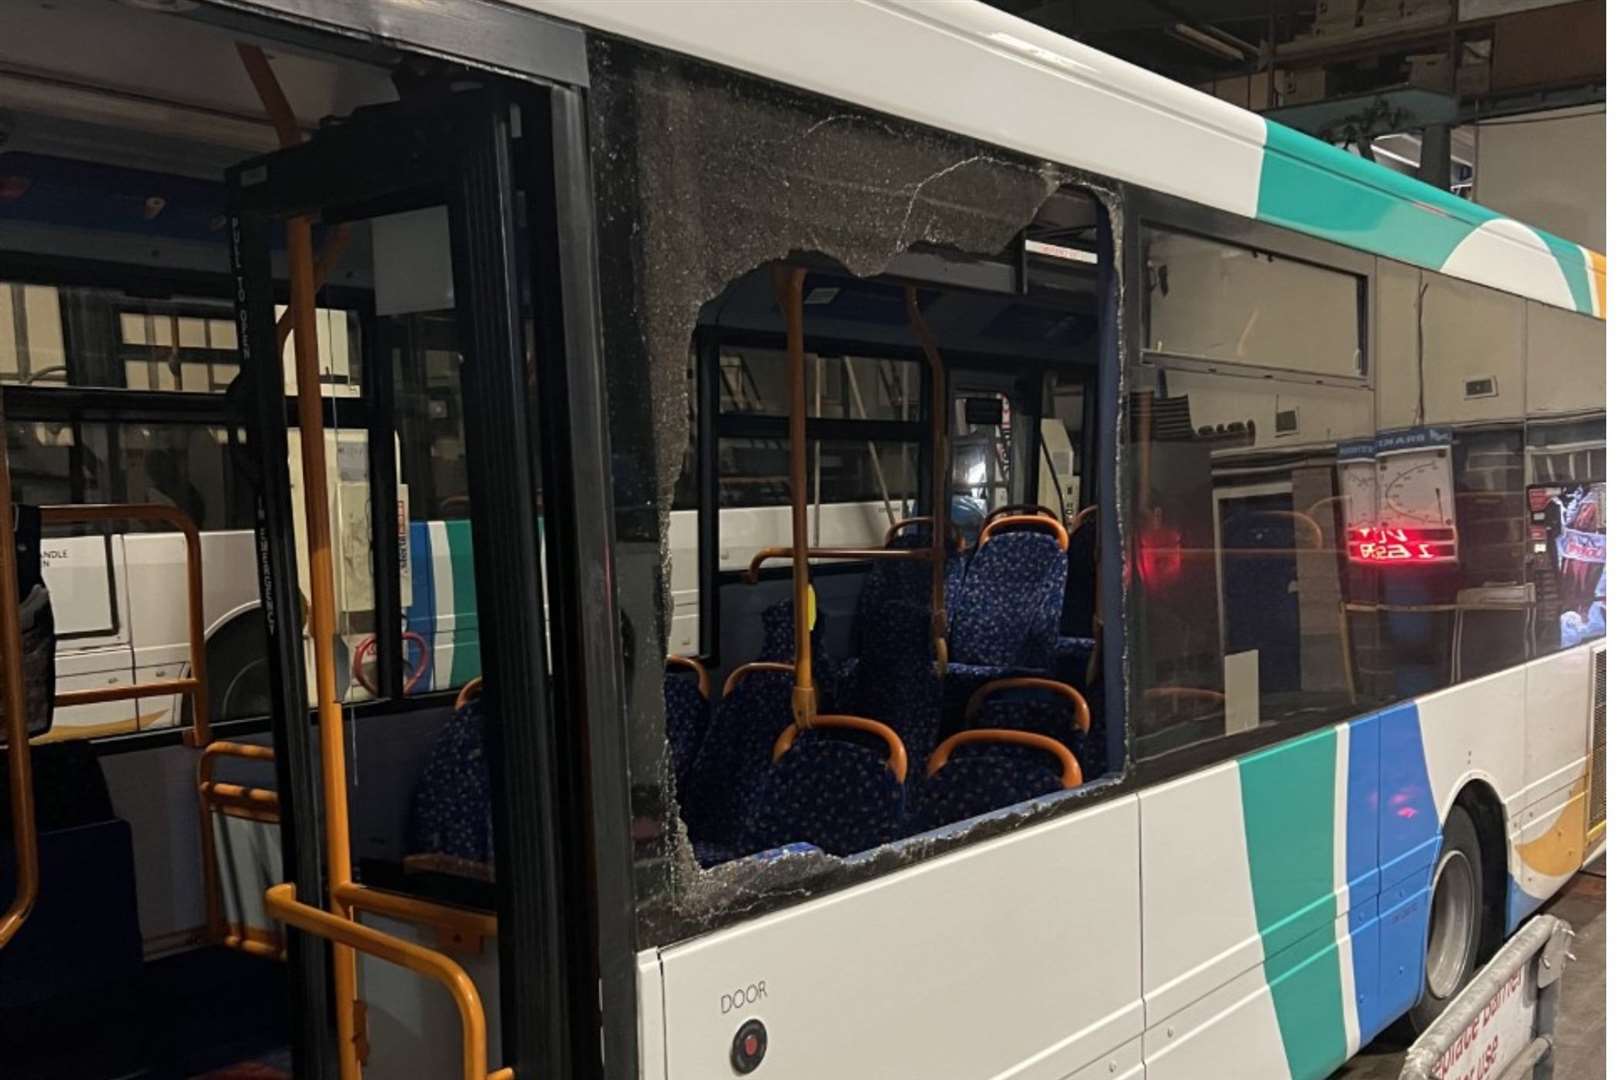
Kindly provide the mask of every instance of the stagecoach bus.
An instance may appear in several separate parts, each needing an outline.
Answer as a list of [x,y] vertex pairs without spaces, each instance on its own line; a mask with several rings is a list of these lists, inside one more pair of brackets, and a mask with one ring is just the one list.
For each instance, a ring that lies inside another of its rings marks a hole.
[[[0,156],[0,281],[18,282],[0,316],[57,289],[64,356],[6,360],[10,489],[18,503],[142,501],[92,484],[42,498],[26,463],[86,437],[45,431],[57,406],[82,423],[193,423],[243,507],[206,528],[205,578],[232,584],[251,665],[202,651],[177,615],[171,670],[125,663],[130,683],[182,674],[173,720],[61,737],[78,695],[32,747],[9,698],[10,852],[1,866],[0,1063],[5,1075],[400,1077],[1323,1079],[1388,1027],[1424,1028],[1517,927],[1605,846],[1605,257],[985,6],[908,1],[752,4],[561,0],[73,2],[0,14],[0,55],[20,116]],[[43,542],[80,545],[77,577],[47,567],[58,612],[108,586],[132,623],[169,600],[139,592],[138,534],[84,527],[64,538],[46,510]],[[102,352],[121,358],[115,396],[75,347],[90,311],[113,315]],[[140,458],[151,497],[185,509],[189,488]],[[216,340],[226,347],[198,393],[170,384]],[[182,320],[205,335],[181,355]]]

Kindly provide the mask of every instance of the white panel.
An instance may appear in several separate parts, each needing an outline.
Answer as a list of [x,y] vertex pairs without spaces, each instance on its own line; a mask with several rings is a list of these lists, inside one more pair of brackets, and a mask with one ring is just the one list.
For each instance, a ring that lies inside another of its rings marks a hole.
[[1533,414],[1567,412],[1601,407],[1604,401],[1605,371],[1605,322],[1531,302],[1528,306],[1528,371],[1527,388],[1529,412]]
[[1372,372],[1377,398],[1377,424],[1379,431],[1406,428],[1420,424],[1417,316],[1420,272],[1416,268],[1390,260],[1379,259],[1376,280],[1376,346]]
[[[1143,911],[1143,980],[1147,1023],[1155,1025],[1264,962],[1251,891],[1238,767],[1230,763],[1149,789],[1141,795]],[[1174,836],[1174,843],[1154,841]]]
[[43,577],[50,592],[58,637],[87,636],[102,640],[115,637],[117,628],[113,577],[110,564],[111,553],[107,540],[101,536],[47,537],[42,542],[40,551]]
[[985,5],[936,3],[928,0],[876,0],[838,5],[815,3],[669,3],[664,0],[516,0],[523,6],[828,96],[1068,165],[1085,168],[1243,215],[1254,216],[1266,130],[1260,117]]
[[637,1043],[640,1056],[639,1073],[640,1080],[661,1080],[666,1074],[663,987],[662,966],[656,949],[648,949],[637,956],[637,986],[639,1026]]
[[[1422,277],[1421,365],[1423,381],[1424,423],[1442,425],[1469,421],[1523,417],[1525,410],[1524,344],[1525,340],[1525,302],[1520,298],[1426,272]],[[1497,389],[1493,397],[1465,398],[1466,381],[1494,377]]]
[[1524,748],[1523,806],[1529,807],[1567,781],[1569,768],[1584,769],[1588,738],[1591,651],[1577,647],[1531,662],[1526,668],[1526,701],[1534,704],[1535,723],[1526,725]]
[[[731,1038],[744,1020],[758,1017],[769,1029],[765,1070],[775,1080],[826,1080],[836,1077],[1018,1078],[1060,1080],[1095,1062],[1097,1076],[1129,1075],[1142,1027],[1139,974],[1140,946],[1137,800],[1126,796],[1102,806],[974,846],[911,869],[663,951],[668,1080],[696,1080],[727,1075]],[[764,985],[764,993],[738,1011],[725,1007],[732,991]]]
[[1472,777],[1484,778],[1503,799],[1510,799],[1523,786],[1526,694],[1526,667],[1520,666],[1440,691],[1417,702],[1426,763],[1437,812],[1443,823],[1458,790]]
[[[364,1072],[367,1080],[418,1080],[430,1077],[454,1077],[460,1075],[461,1028],[458,1011],[444,988],[438,982],[361,953],[359,960],[359,988],[366,1003],[371,1054]],[[449,953],[474,982],[486,1014],[489,1063],[492,1070],[501,1064],[498,949],[493,941],[486,941],[478,954]],[[430,949],[443,950],[436,932],[423,927],[370,914],[361,914],[361,923]]]

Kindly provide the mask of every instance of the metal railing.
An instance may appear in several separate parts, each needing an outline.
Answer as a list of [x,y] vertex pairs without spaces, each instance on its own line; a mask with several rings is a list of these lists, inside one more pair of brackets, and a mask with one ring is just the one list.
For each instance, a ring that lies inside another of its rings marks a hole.
[[[1554,1064],[1553,1032],[1559,1003],[1560,980],[1567,962],[1574,959],[1569,949],[1575,935],[1568,922],[1548,914],[1532,918],[1475,976],[1409,1050],[1398,1080],[1430,1080],[1445,1076],[1491,1075],[1498,1080],[1552,1080]],[[1502,1061],[1508,1062],[1500,1072],[1491,1071]]]

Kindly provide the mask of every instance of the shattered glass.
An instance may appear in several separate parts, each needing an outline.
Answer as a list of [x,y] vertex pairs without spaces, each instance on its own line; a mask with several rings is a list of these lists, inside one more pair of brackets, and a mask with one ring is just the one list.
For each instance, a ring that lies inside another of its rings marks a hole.
[[[665,943],[916,861],[968,837],[1006,828],[1000,821],[965,824],[845,859],[814,852],[742,859],[700,871],[675,806],[664,736],[663,665],[671,623],[669,514],[689,440],[688,362],[700,308],[738,278],[771,261],[793,256],[831,260],[856,276],[881,274],[895,257],[920,243],[971,254],[1001,254],[1060,186],[1082,184],[1081,175],[944,133],[627,43],[597,37],[592,43],[591,129],[617,527],[616,565],[625,639],[641,946]],[[1042,817],[1051,807],[1043,802],[1028,813]]]

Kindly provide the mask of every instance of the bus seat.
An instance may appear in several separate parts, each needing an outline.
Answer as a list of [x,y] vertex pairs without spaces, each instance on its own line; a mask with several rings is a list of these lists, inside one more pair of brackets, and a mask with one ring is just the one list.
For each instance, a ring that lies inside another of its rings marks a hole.
[[894,766],[895,756],[884,740],[868,732],[839,727],[815,728],[801,733],[761,777],[750,798],[744,831],[750,851],[808,842],[838,857],[874,848],[901,836],[905,818],[905,759],[902,751],[898,773]]
[[983,728],[1032,732],[1056,739],[1075,755],[1085,776],[1096,777],[1107,772],[1107,748],[1100,715],[1093,710],[1091,699],[1066,682],[1023,678],[1002,683],[990,683],[978,688],[968,706],[964,722],[966,730]]
[[927,831],[1080,785],[1084,778],[1074,754],[1058,740],[1031,732],[981,729],[960,732],[945,741],[931,755],[915,794],[911,823],[915,831]]
[[[793,600],[789,597],[770,605],[760,612],[763,626],[763,643],[759,659],[764,661],[793,663],[795,653]],[[815,681],[825,695],[835,697],[838,684],[839,670],[831,659],[826,645],[825,620],[818,618],[811,633],[812,670]]]
[[489,767],[485,752],[486,730],[480,695],[464,691],[453,714],[438,734],[412,792],[405,864],[408,870],[439,872],[488,881],[494,880],[494,858]]
[[1095,638],[1060,635],[1057,639],[1054,651],[1052,671],[1057,680],[1081,690],[1085,689],[1088,665],[1095,645]]
[[706,867],[741,854],[742,823],[747,802],[755,784],[770,764],[772,747],[783,725],[791,721],[791,667],[783,661],[766,661],[734,670],[719,701],[714,707],[706,735],[696,753],[680,800],[682,813],[701,863]]
[[986,533],[966,567],[951,625],[950,656],[951,662],[970,666],[1050,670],[1056,644],[1067,570],[1067,534],[1054,519],[1051,523],[1058,533],[1015,528],[1048,520],[1030,516],[1002,518],[986,526]]
[[[710,716],[708,673],[698,662],[686,657],[672,656],[667,659],[663,690],[664,695],[666,735],[670,746],[672,770],[678,796],[687,781],[694,761],[708,728]],[[691,672],[696,672],[696,678],[689,677]]]
[[871,608],[863,617],[862,650],[854,664],[847,694],[849,711],[878,720],[892,728],[899,735],[911,760],[921,762],[937,743],[940,732],[942,685],[936,672],[929,606],[912,602],[893,600]]

